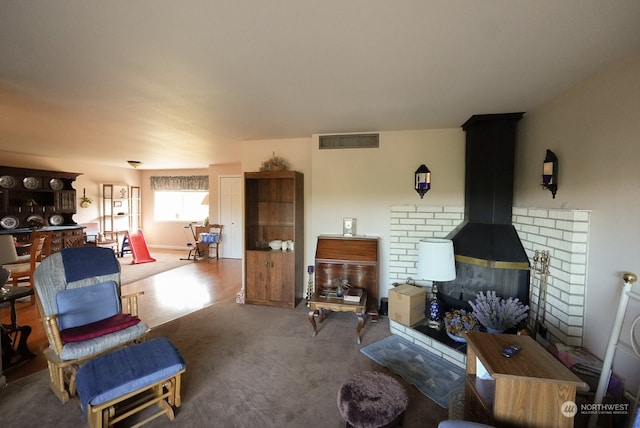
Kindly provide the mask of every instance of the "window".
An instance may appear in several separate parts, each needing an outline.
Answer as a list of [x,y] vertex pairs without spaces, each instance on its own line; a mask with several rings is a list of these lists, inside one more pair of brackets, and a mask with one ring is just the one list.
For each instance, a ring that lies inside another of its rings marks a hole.
[[209,191],[155,191],[154,218],[157,221],[203,221],[209,214],[209,206],[202,204]]

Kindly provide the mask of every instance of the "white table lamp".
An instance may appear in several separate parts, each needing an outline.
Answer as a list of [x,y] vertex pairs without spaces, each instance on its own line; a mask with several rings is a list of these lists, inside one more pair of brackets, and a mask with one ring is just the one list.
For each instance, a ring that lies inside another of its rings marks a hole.
[[422,279],[429,280],[433,282],[431,299],[429,303],[429,327],[437,329],[441,329],[441,320],[440,305],[437,299],[437,282],[451,281],[456,279],[456,273],[453,243],[450,239],[427,238],[419,241],[418,270],[418,276]]

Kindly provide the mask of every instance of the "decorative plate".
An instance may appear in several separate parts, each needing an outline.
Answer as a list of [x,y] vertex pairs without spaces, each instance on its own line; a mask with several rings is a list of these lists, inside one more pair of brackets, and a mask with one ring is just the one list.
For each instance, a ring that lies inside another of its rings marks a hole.
[[40,183],[38,179],[34,177],[26,177],[23,181],[23,183],[24,187],[31,190],[39,187]]
[[26,220],[27,224],[28,224],[32,222],[42,224],[44,224],[44,220],[42,216],[38,215],[32,215],[28,217],[27,218]]
[[11,188],[15,186],[16,182],[14,178],[10,176],[3,176],[1,177],[0,178],[0,186],[6,188]]
[[19,222],[19,221],[16,217],[12,216],[7,216],[0,219],[0,224],[3,228],[8,229],[14,229],[18,226]]
[[49,181],[49,185],[52,190],[60,190],[64,187],[64,183],[60,179],[54,178]]
[[64,222],[64,218],[61,215],[55,214],[56,215],[52,215],[49,219],[49,224],[53,226],[57,226],[62,224]]

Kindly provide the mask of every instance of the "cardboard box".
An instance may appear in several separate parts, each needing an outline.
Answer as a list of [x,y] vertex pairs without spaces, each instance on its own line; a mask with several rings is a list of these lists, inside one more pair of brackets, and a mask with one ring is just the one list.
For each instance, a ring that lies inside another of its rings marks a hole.
[[407,326],[412,326],[425,318],[426,292],[425,288],[404,284],[393,288],[389,290],[388,305],[389,303],[389,318]]

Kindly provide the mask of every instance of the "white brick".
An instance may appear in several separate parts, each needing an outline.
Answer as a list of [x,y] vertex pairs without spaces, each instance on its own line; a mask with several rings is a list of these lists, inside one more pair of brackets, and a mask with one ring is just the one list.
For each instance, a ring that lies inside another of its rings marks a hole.
[[535,234],[537,235],[539,233],[540,229],[539,227],[531,225],[523,225],[521,229],[523,232],[531,234]]
[[563,234],[563,239],[570,242],[579,243],[587,243],[588,241],[588,234],[583,232],[571,232],[565,231]]
[[543,218],[548,218],[549,214],[549,211],[544,209],[529,209],[528,212],[528,216],[532,217]]
[[512,214],[517,215],[524,216],[528,215],[528,211],[527,208],[517,207],[513,207],[512,210]]
[[574,222],[573,231],[576,232],[588,232],[589,228],[589,223],[585,222],[576,222],[575,224]]
[[435,214],[434,213],[424,212],[420,212],[416,213],[410,213],[408,216],[409,219],[433,219]]
[[447,206],[443,207],[443,209],[444,212],[458,213],[460,214],[459,217],[462,218],[464,213],[464,206]]
[[417,208],[415,205],[397,205],[389,207],[391,208],[391,212],[396,214],[404,212],[415,212]]

